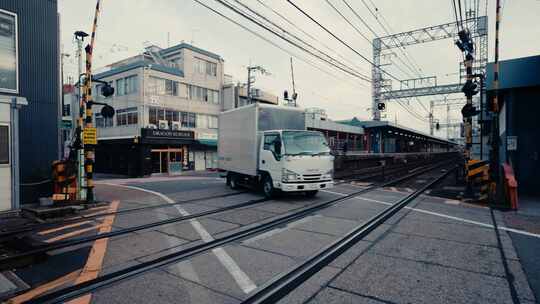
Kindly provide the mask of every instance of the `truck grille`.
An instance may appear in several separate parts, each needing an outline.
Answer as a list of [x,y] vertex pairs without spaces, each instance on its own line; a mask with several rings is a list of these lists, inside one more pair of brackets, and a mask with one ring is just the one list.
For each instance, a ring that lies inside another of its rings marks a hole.
[[321,178],[321,174],[304,174],[306,175],[302,175],[303,180],[308,181],[320,180]]

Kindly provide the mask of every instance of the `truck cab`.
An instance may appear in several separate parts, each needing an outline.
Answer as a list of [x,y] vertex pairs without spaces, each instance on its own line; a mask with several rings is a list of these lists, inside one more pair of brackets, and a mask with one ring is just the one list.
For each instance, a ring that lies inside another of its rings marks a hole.
[[260,133],[258,175],[265,195],[270,197],[278,190],[286,192],[304,192],[309,196],[313,196],[321,189],[327,189],[333,187],[333,164],[334,158],[324,137],[320,132],[303,130],[269,130]]

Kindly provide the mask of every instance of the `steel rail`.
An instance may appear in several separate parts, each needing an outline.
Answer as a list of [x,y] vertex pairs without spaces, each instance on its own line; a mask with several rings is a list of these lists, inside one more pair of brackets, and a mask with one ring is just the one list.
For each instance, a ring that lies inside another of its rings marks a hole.
[[239,192],[211,196],[191,199],[177,202],[154,205],[125,209],[113,212],[106,212],[87,216],[81,215],[75,218],[62,221],[49,222],[32,225],[25,225],[20,228],[0,230],[0,238],[9,237],[19,234],[35,230],[50,228],[70,223],[73,223],[85,220],[120,214],[143,211],[146,210],[162,208],[207,200],[216,198],[220,198],[242,194],[246,193],[246,191]]
[[5,270],[7,266],[11,263],[22,258],[51,251],[74,246],[101,239],[113,237],[151,228],[155,227],[188,220],[207,216],[237,209],[262,203],[270,200],[266,198],[262,198],[230,206],[224,207],[189,215],[173,217],[168,219],[163,220],[132,227],[125,228],[105,233],[79,238],[65,240],[38,246],[30,250],[1,258],[0,259],[0,270]]
[[119,270],[115,272],[109,273],[91,280],[60,289],[45,295],[39,296],[23,303],[61,303],[75,298],[101,288],[141,274],[160,267],[185,260],[196,255],[206,252],[215,248],[221,247],[240,240],[252,237],[294,221],[303,218],[312,213],[326,208],[354,197],[360,194],[364,193],[400,182],[437,168],[444,165],[437,165],[399,178],[395,180],[372,186],[360,190],[343,197],[338,198],[312,206],[302,208],[302,210],[291,212],[269,220],[263,223],[252,224],[228,235],[205,243],[200,244],[148,261]]
[[241,304],[264,304],[275,303],[284,297],[338,257],[347,250],[353,246],[395,214],[413,200],[429,188],[444,178],[450,173],[458,167],[456,165],[453,169],[449,170],[428,183],[418,190],[408,195],[378,214],[374,216],[366,222],[358,226],[353,230],[315,254],[308,259],[291,270],[273,279],[264,285],[252,292]]

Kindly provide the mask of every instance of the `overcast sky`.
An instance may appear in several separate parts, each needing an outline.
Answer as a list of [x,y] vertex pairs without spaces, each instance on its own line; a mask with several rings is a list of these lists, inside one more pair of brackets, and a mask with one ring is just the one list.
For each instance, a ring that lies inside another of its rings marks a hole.
[[[290,61],[291,55],[219,16],[192,0],[102,0],[102,13],[99,20],[94,65],[99,67],[142,52],[144,45],[149,43],[167,47],[168,41],[171,46],[183,41],[218,54],[225,59],[225,73],[232,75],[235,81],[245,82],[246,68],[250,63],[260,65],[267,69],[272,75],[257,75],[256,86],[281,96],[284,89],[291,90]],[[297,56],[314,64],[317,68],[293,57],[296,87],[301,107],[323,107],[332,119],[345,119],[354,116],[364,119],[370,118],[371,88],[369,83],[344,73],[313,57],[304,53],[225,8],[213,0],[199,0],[263,35]],[[501,60],[540,54],[540,25],[538,18],[540,7],[540,0],[502,0],[503,10],[501,29]],[[397,57],[391,59],[393,64],[384,67],[388,72],[400,79],[407,79],[414,73],[404,65],[419,67],[421,76],[436,76],[439,84],[458,82],[458,65],[461,55],[451,40],[442,40],[409,47],[405,50],[408,58],[400,51],[394,50]],[[306,41],[367,76],[371,75],[371,67],[367,62],[323,31],[284,0],[260,0],[317,39],[313,40],[255,0],[239,0]],[[395,33],[454,21],[452,0],[364,0],[372,10],[378,9],[378,19],[387,22],[391,31]],[[73,38],[73,32],[80,29],[90,33],[95,4],[94,0],[59,0],[63,52],[71,54],[65,64],[65,75],[76,75],[75,44]],[[325,0],[298,0],[294,2],[367,58],[372,60],[372,46],[338,15]],[[396,103],[388,103],[387,119],[426,132],[430,129],[426,119],[422,120],[410,114]],[[346,0],[379,36],[384,36],[385,32],[360,0]],[[369,39],[375,37],[348,8],[342,0],[327,0],[342,12]],[[422,97],[417,100],[403,101],[404,106],[426,118],[429,101],[439,97]],[[489,59],[493,61],[495,0],[489,0],[488,6],[489,30]],[[436,108],[435,117],[446,123],[446,108]],[[459,108],[451,110],[450,122],[460,120]],[[485,0],[480,0],[481,14],[485,12]],[[392,81],[393,88],[399,88],[399,83]],[[446,131],[435,134],[445,138]]]

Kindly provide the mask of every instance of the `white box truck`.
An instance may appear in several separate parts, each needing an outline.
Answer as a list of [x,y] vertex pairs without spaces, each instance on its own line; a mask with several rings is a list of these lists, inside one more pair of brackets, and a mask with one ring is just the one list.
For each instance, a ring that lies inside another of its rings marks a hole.
[[272,197],[277,191],[290,192],[304,192],[308,196],[314,196],[321,189],[327,189],[333,187],[333,164],[334,158],[324,136],[319,131],[307,131],[305,125],[305,118],[303,109],[255,103],[251,105],[234,109],[221,113],[219,119],[218,154],[218,165],[222,172],[226,174],[227,184],[234,189],[240,186],[260,186],[267,197]]

